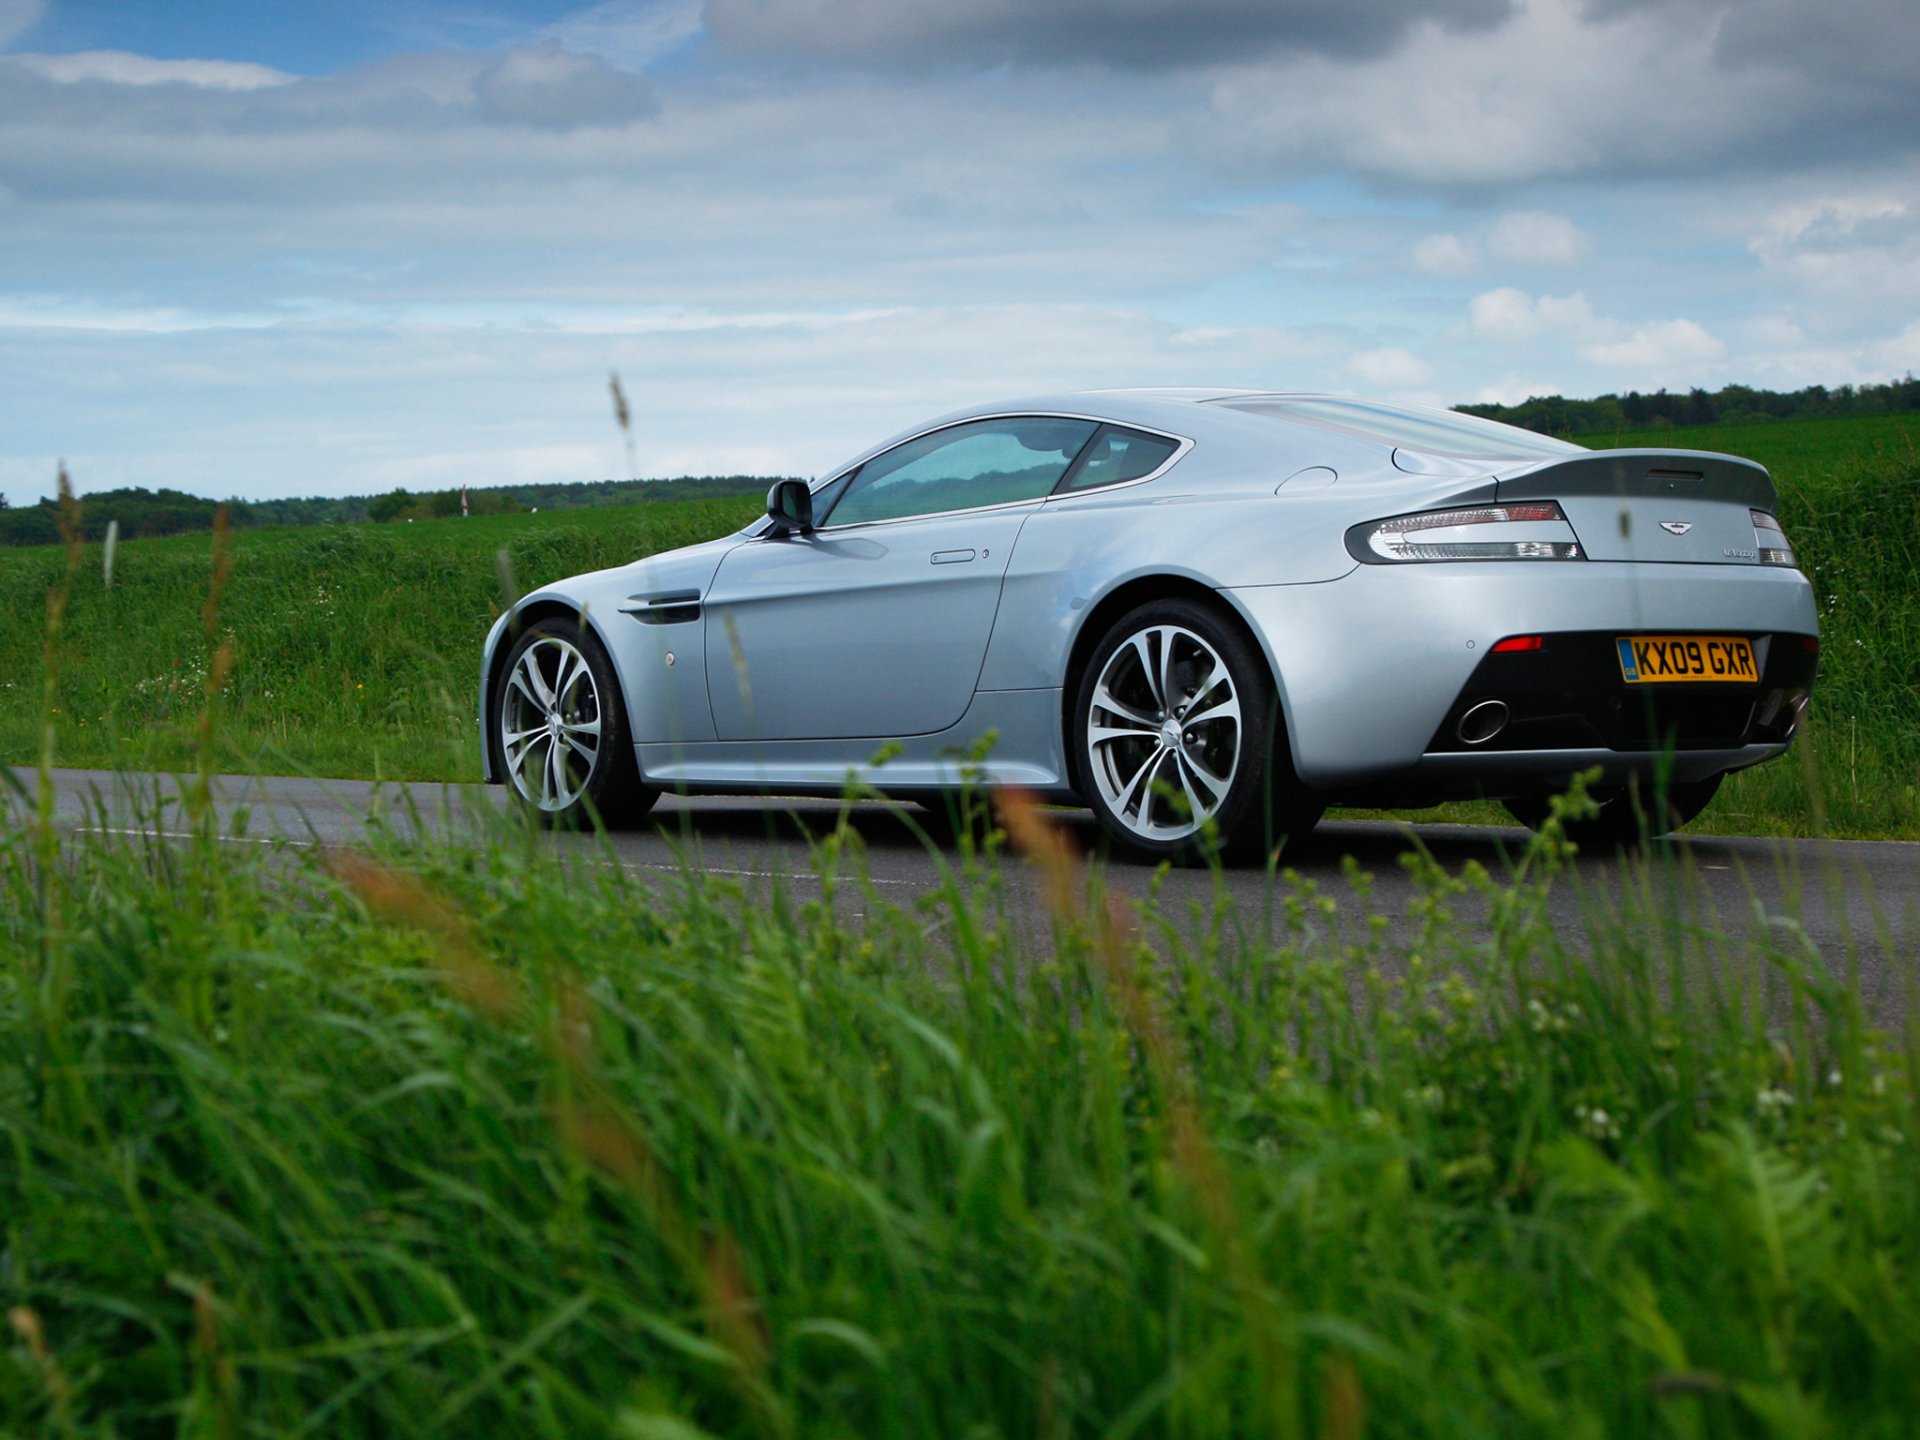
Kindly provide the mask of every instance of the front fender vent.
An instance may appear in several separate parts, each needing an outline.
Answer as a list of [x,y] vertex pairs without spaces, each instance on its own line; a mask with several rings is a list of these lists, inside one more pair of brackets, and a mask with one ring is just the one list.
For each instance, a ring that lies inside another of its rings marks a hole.
[[630,595],[627,603],[619,608],[621,613],[629,615],[641,623],[649,625],[666,625],[686,623],[699,619],[701,614],[700,593],[697,589]]

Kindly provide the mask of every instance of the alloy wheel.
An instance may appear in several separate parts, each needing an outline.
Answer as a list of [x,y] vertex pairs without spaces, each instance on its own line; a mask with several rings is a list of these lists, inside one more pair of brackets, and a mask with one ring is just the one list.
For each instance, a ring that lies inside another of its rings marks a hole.
[[578,646],[554,635],[542,635],[520,652],[503,687],[500,714],[500,749],[505,769],[520,797],[544,812],[557,815],[574,805],[587,789],[599,759],[602,738],[603,708],[590,664]]
[[1085,732],[1086,765],[1108,811],[1121,826],[1140,839],[1165,844],[1195,835],[1226,801],[1241,763],[1244,729],[1240,699],[1226,661],[1208,641],[1182,625],[1154,624],[1130,633],[1108,658],[1092,691]]

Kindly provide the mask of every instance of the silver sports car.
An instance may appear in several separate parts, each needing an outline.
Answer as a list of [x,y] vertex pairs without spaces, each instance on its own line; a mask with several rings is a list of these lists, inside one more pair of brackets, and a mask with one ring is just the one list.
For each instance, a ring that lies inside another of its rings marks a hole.
[[1155,389],[1052,395],[961,410],[887,440],[814,483],[775,484],[764,516],[737,534],[540,588],[503,615],[485,641],[479,692],[486,774],[552,822],[635,816],[661,792],[838,793],[853,776],[898,796],[931,800],[968,777],[1086,805],[1125,852],[1154,859],[1216,843],[1228,853],[1258,855],[1312,827],[1328,804],[1419,806],[1454,797],[1495,796],[1531,825],[1576,773],[1598,768],[1600,809],[1581,832],[1605,840],[1666,831],[1701,812],[1726,774],[1782,754],[1806,708],[1820,648],[1814,596],[1778,523],[1767,471],[1729,455],[1669,450],[1594,451],[1463,414],[1317,394]]

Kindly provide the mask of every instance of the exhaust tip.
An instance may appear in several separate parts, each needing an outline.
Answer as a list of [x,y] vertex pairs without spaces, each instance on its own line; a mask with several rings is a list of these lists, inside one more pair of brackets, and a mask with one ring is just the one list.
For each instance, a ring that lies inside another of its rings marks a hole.
[[1457,737],[1466,745],[1481,745],[1498,735],[1505,727],[1509,718],[1509,708],[1506,703],[1498,700],[1485,700],[1473,706],[1461,717],[1456,728]]

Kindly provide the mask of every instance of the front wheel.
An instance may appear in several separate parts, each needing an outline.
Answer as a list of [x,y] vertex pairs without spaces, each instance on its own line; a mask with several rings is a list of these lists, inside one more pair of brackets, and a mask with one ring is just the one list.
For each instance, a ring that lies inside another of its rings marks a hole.
[[[1687,824],[1707,808],[1725,777],[1716,775],[1701,781],[1615,787],[1589,792],[1600,808],[1591,816],[1565,822],[1566,836],[1584,848],[1629,846],[1664,835]],[[1503,805],[1516,820],[1537,832],[1551,814],[1551,794],[1542,791],[1503,800]]]
[[540,621],[523,632],[508,653],[493,712],[495,749],[516,798],[543,823],[558,828],[579,827],[596,817],[607,826],[635,822],[651,808],[659,793],[641,782],[612,664],[599,643],[572,620],[556,617]]
[[1080,684],[1073,713],[1073,743],[1090,804],[1105,833],[1127,854],[1153,861],[1190,856],[1216,838],[1221,854],[1232,859],[1263,859],[1290,837],[1298,840],[1315,826],[1325,807],[1296,780],[1279,728],[1277,699],[1264,660],[1245,633],[1206,606],[1171,598],[1142,605],[1118,622],[1096,646]]

